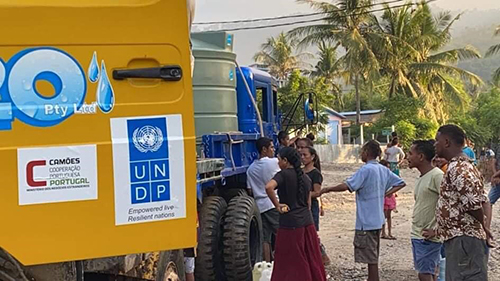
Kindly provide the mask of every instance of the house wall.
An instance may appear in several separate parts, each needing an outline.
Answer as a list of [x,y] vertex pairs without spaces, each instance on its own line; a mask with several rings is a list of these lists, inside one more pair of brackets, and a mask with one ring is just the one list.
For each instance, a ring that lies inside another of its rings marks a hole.
[[329,118],[329,123],[327,129],[327,137],[329,141],[330,144],[334,145],[338,145],[343,143],[342,138],[342,124],[341,119],[336,116],[330,115]]
[[360,155],[361,145],[349,145],[343,144],[345,145],[315,145],[314,147],[318,153],[322,163],[361,163]]

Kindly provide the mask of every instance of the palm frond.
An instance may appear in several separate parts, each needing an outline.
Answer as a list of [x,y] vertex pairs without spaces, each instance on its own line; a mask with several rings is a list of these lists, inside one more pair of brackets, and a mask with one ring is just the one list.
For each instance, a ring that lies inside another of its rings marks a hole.
[[444,75],[442,74],[454,75],[458,76],[463,80],[470,83],[474,86],[484,85],[483,81],[480,77],[473,73],[460,68],[448,65],[438,63],[430,62],[424,62],[420,63],[414,63],[409,66],[410,70],[417,73],[430,75],[428,74]]
[[272,64],[277,63],[277,60],[271,56],[271,55],[263,51],[256,53],[253,58],[255,62],[260,63]]
[[452,16],[450,12],[448,11],[443,11],[445,12],[440,12],[435,18],[435,22],[437,26],[440,30],[446,29],[449,25],[451,20],[452,20]]
[[391,41],[404,47],[406,52],[411,56],[419,58],[420,54],[418,50],[417,50],[410,44],[405,40],[399,37],[389,34],[381,34],[373,32],[367,33],[368,38],[369,37],[379,38],[377,39],[383,40],[387,39]]
[[500,53],[500,44],[492,46],[491,46],[486,53],[486,57],[490,57],[495,55],[499,53]]
[[449,22],[442,30],[442,34],[447,33],[449,33],[453,24],[459,20],[462,15],[462,13],[460,13],[456,16],[450,21]]
[[494,73],[492,79],[493,83],[498,87],[500,87],[500,68],[498,68]]
[[370,14],[370,20],[369,18],[370,27],[375,31],[379,33],[383,33],[384,32],[384,28],[378,18],[375,14]]
[[443,85],[443,89],[448,99],[452,101],[455,105],[460,107],[463,108],[467,93],[466,93],[455,87],[449,80],[444,77],[440,75],[438,75],[440,81]]
[[338,34],[342,32],[342,30],[333,25],[329,24],[317,24],[319,25],[314,25],[298,27],[288,32],[288,37],[298,41],[298,46],[302,48],[311,45],[315,45],[321,42],[328,42],[333,43],[335,40]]
[[342,9],[336,5],[328,2],[311,0],[296,0],[297,3],[302,4],[306,4],[310,6],[315,10],[319,12],[324,12],[325,14],[342,11]]
[[460,60],[478,59],[481,58],[481,55],[477,49],[472,46],[467,46],[465,47],[446,51],[433,55],[428,58],[428,61],[433,62],[446,62],[455,63]]

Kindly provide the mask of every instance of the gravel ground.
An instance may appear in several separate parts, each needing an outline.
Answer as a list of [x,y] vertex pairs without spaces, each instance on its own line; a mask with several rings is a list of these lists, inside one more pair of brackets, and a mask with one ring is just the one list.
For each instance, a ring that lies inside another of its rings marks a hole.
[[[323,198],[325,210],[325,215],[321,220],[321,226],[320,237],[333,263],[327,268],[328,280],[367,280],[367,270],[366,265],[355,264],[354,260],[352,243],[354,234],[355,212],[355,199],[353,194],[346,193],[328,194]],[[418,280],[414,271],[410,237],[412,210],[414,202],[413,189],[419,174],[416,170],[403,169],[400,173],[407,183],[407,187],[398,193],[397,202],[397,213],[393,213],[393,234],[398,240],[382,240],[380,259],[380,280]],[[355,172],[362,165],[358,164],[323,164],[324,185],[331,185],[340,183]],[[492,249],[489,265],[489,280],[500,280],[500,248]],[[495,237],[500,237],[500,231],[498,221],[500,213],[500,208],[494,208],[493,215],[492,229]]]

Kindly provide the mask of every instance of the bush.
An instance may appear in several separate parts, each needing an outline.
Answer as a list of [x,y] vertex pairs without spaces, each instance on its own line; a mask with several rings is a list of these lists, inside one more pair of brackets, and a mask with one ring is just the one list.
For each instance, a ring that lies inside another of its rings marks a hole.
[[409,149],[409,146],[410,148],[412,142],[416,139],[416,134],[417,130],[415,126],[411,123],[405,120],[400,120],[395,125],[401,145],[405,148],[403,149]]
[[416,130],[416,139],[422,139],[426,140],[430,139],[434,139],[438,129],[439,125],[435,122],[431,120],[427,119],[419,118],[417,118],[412,121],[408,121],[410,122],[415,126]]

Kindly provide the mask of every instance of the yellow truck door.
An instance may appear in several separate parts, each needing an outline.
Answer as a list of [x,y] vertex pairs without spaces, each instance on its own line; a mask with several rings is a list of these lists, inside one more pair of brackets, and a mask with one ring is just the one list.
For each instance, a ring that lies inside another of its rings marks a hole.
[[0,60],[0,172],[2,176],[0,203],[3,213],[0,217],[0,246],[26,265],[40,264],[193,247],[196,240],[196,170],[194,124],[186,2],[179,0],[16,0],[0,0]]

